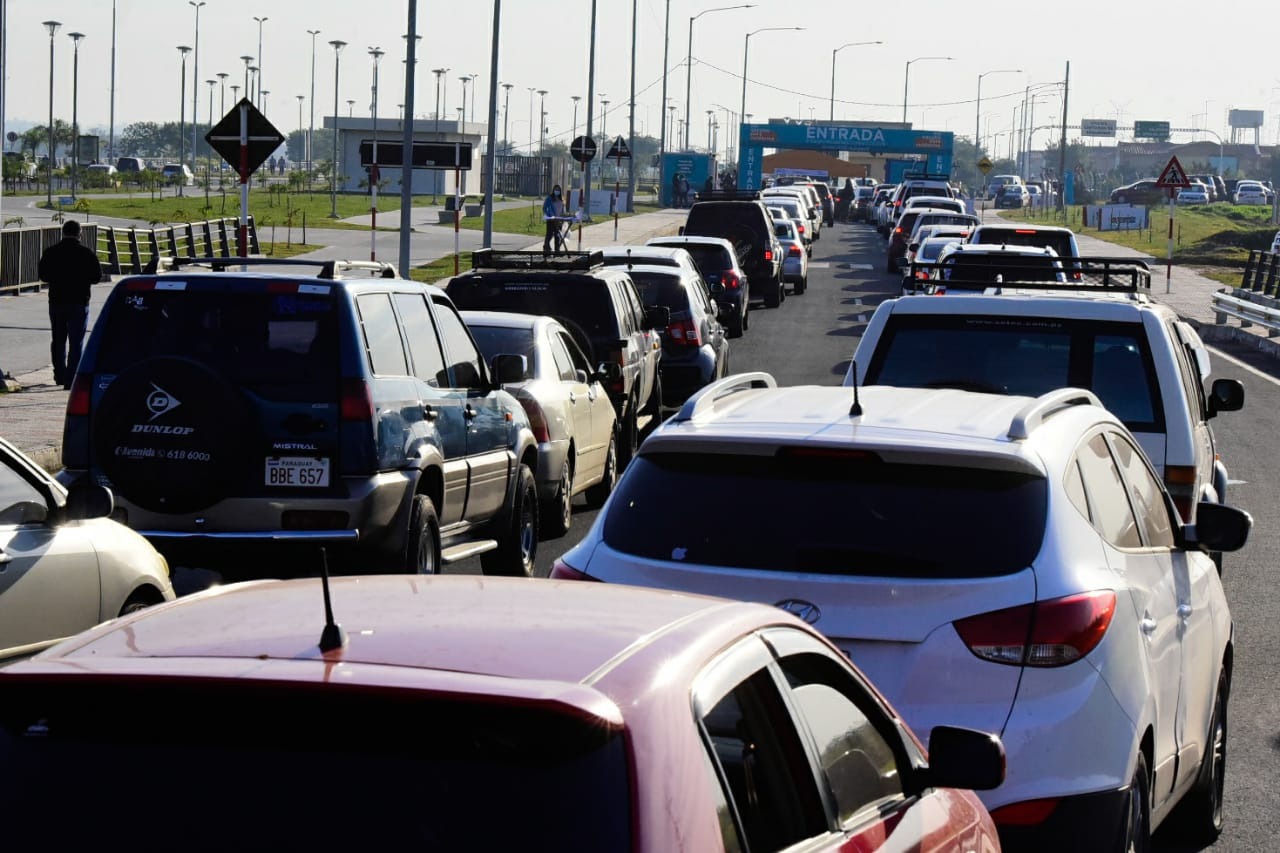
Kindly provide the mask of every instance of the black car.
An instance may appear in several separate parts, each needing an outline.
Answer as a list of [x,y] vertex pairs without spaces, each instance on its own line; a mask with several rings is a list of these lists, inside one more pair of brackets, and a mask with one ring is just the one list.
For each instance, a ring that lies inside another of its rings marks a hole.
[[1167,202],[1168,198],[1168,190],[1157,186],[1155,180],[1148,179],[1135,182],[1115,189],[1110,196],[1111,203],[1147,206],[1152,206]]
[[245,577],[279,576],[283,564],[273,556],[297,555],[315,572],[319,545],[335,556],[352,558],[353,569],[438,573],[443,563],[481,553],[485,572],[531,576],[537,549],[536,441],[521,403],[501,388],[506,369],[523,367],[517,356],[496,359],[493,376],[449,297],[436,287],[398,278],[387,264],[250,260],[247,272],[226,271],[226,259],[174,260],[165,272],[124,277],[113,288],[95,324],[72,384],[65,420],[61,479],[68,484],[84,476],[115,491],[121,518],[171,557]]
[[539,252],[501,252],[483,249],[473,254],[473,270],[450,279],[444,286],[452,301],[462,310],[487,310],[552,316],[566,327],[605,381],[617,415],[619,468],[628,464],[639,444],[641,430],[659,421],[663,391],[658,365],[663,353],[660,330],[668,326],[669,314],[664,308],[646,308],[632,279],[624,269],[607,267],[600,252],[545,256]]
[[774,233],[772,218],[756,192],[732,194],[720,193],[699,194],[681,231],[681,235],[721,237],[734,244],[740,265],[748,277],[751,294],[762,298],[766,307],[777,308],[782,300],[781,247]]
[[717,305],[702,276],[674,268],[637,265],[628,271],[647,307],[660,307],[669,310],[671,320],[662,333],[663,354],[659,365],[664,408],[676,408],[680,406],[697,390],[727,374],[729,347],[725,331],[717,319]]
[[749,325],[750,292],[748,279],[739,262],[733,245],[722,238],[683,236],[669,236],[649,239],[646,243],[647,247],[680,248],[690,255],[710,290],[719,310],[719,319],[731,338],[741,337]]

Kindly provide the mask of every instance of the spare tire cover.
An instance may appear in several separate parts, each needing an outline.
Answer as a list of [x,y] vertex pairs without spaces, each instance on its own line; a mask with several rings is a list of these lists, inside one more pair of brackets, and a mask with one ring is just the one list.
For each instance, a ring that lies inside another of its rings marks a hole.
[[93,456],[117,493],[138,506],[157,512],[182,513],[203,509],[226,497],[232,487],[241,482],[252,461],[249,450],[251,412],[247,399],[239,389],[200,362],[181,358],[156,358],[133,366],[114,379],[105,391],[92,416]]

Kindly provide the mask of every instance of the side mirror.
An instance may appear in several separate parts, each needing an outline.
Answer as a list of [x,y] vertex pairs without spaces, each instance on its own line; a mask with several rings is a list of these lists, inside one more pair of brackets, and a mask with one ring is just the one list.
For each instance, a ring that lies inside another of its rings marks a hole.
[[575,369],[574,376],[576,382],[580,384],[589,384],[590,378],[586,370],[580,369]]
[[598,365],[595,378],[604,383],[614,383],[622,380],[623,376],[621,366],[615,362],[602,362]]
[[1189,545],[1199,546],[1209,551],[1230,552],[1240,550],[1247,542],[1253,521],[1250,514],[1236,507],[1202,500],[1197,506],[1195,523],[1186,528],[1186,540]]
[[931,732],[928,745],[929,765],[920,775],[919,788],[952,788],[976,790],[992,790],[1004,781],[1006,769],[1004,746],[997,735],[970,729],[947,726],[937,726]]
[[1244,388],[1241,382],[1237,380],[1224,378],[1213,381],[1207,405],[1209,417],[1213,417],[1220,412],[1241,410],[1244,403]]
[[110,516],[115,509],[113,493],[107,488],[82,476],[69,487],[66,504],[65,513],[68,520],[86,520]]
[[919,247],[919,242],[913,242],[908,244],[908,251],[913,252],[917,251]]
[[500,354],[493,357],[491,365],[491,371],[493,375],[495,384],[502,385],[522,382],[527,378],[528,362],[524,355]]
[[650,330],[657,329],[664,329],[670,325],[670,308],[663,306],[651,306],[645,310],[645,328]]

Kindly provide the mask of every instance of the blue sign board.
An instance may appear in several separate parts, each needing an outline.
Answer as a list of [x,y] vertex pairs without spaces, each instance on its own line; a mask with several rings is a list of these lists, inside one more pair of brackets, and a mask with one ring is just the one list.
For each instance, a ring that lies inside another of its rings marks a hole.
[[759,188],[761,184],[763,152],[765,148],[777,149],[861,152],[884,155],[916,155],[921,157],[920,170],[931,175],[950,175],[955,135],[950,132],[909,130],[861,125],[782,123],[742,124],[739,151],[738,186],[743,189]]
[[695,193],[701,191],[707,178],[711,174],[712,162],[710,155],[690,152],[664,154],[662,158],[662,173],[665,177],[664,185],[660,187],[661,204],[665,207],[672,207],[676,206],[673,196],[673,177],[682,174],[688,181],[688,196],[684,206],[691,204]]

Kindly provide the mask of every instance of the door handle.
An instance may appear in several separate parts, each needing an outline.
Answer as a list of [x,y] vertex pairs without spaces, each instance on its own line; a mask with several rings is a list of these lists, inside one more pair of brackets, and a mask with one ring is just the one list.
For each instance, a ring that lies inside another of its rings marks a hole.
[[1157,622],[1149,617],[1147,617],[1142,619],[1139,623],[1140,630],[1146,635],[1151,635],[1157,629]]
[[421,405],[424,418],[429,421],[433,421],[438,418],[439,414],[430,404],[424,404]]
[[572,391],[568,393],[568,398],[571,404],[576,404],[576,395]]
[[1180,603],[1177,607],[1177,613],[1180,619],[1187,619],[1193,614],[1193,609],[1191,605],[1187,603]]
[[469,404],[465,408],[463,413],[466,419],[471,420],[475,418],[478,414],[476,410]]

